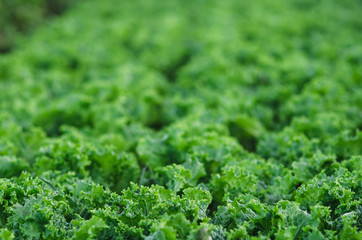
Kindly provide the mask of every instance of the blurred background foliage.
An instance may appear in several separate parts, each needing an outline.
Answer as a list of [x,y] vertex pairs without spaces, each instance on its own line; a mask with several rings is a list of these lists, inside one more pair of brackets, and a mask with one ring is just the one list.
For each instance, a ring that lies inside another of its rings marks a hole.
[[45,23],[49,18],[60,14],[77,1],[71,0],[0,0],[0,53],[5,53],[10,51],[13,47],[19,34],[29,33],[30,32],[40,25]]

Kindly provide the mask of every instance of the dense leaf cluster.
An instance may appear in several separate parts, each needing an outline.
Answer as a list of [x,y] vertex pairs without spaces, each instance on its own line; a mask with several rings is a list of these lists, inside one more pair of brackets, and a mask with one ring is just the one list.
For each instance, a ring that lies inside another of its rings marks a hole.
[[362,35],[361,2],[353,0],[336,1],[288,0],[239,1],[233,0],[105,1],[87,0],[22,42],[18,50],[0,58],[0,239],[196,239],[200,240],[219,239],[362,239]]

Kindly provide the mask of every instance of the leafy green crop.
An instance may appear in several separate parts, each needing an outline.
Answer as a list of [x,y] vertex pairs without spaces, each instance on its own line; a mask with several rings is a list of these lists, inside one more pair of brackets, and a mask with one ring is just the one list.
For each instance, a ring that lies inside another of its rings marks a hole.
[[362,33],[362,2],[354,0],[337,1],[283,0],[239,1],[235,0],[147,1],[86,0],[76,5],[64,15],[53,20],[30,36],[24,37],[14,51],[0,57],[0,239],[142,239],[153,240],[186,239],[190,240],[255,239],[287,240],[308,239],[362,240]]

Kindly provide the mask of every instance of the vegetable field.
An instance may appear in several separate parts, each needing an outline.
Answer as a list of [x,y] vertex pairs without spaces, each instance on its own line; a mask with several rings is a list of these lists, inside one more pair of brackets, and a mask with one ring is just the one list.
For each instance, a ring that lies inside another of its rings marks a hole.
[[136,0],[128,1],[106,0],[83,0],[73,5],[63,14],[45,23],[29,36],[19,38],[15,50],[0,56],[0,239],[136,239],[159,240],[187,239],[192,240],[255,239],[288,240],[307,239],[362,240],[362,2],[358,0],[260,0],[256,1],[234,0]]

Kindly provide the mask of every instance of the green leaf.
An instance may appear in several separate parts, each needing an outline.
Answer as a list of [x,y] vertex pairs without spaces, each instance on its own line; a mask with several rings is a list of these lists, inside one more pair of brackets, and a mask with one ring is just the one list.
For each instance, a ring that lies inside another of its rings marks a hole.
[[166,184],[167,188],[175,192],[178,192],[186,186],[190,180],[192,175],[190,171],[185,169],[183,166],[174,164],[173,165],[169,165],[163,168],[161,171],[165,176],[167,180],[166,179]]
[[108,227],[102,219],[95,216],[94,215],[91,219],[84,221],[75,220],[72,222],[75,227],[74,231],[74,235],[72,239],[78,239],[82,240],[91,239],[98,239],[98,235],[100,232]]
[[12,232],[5,228],[1,228],[0,231],[0,239],[3,240],[10,240],[14,239],[14,234],[13,236]]

